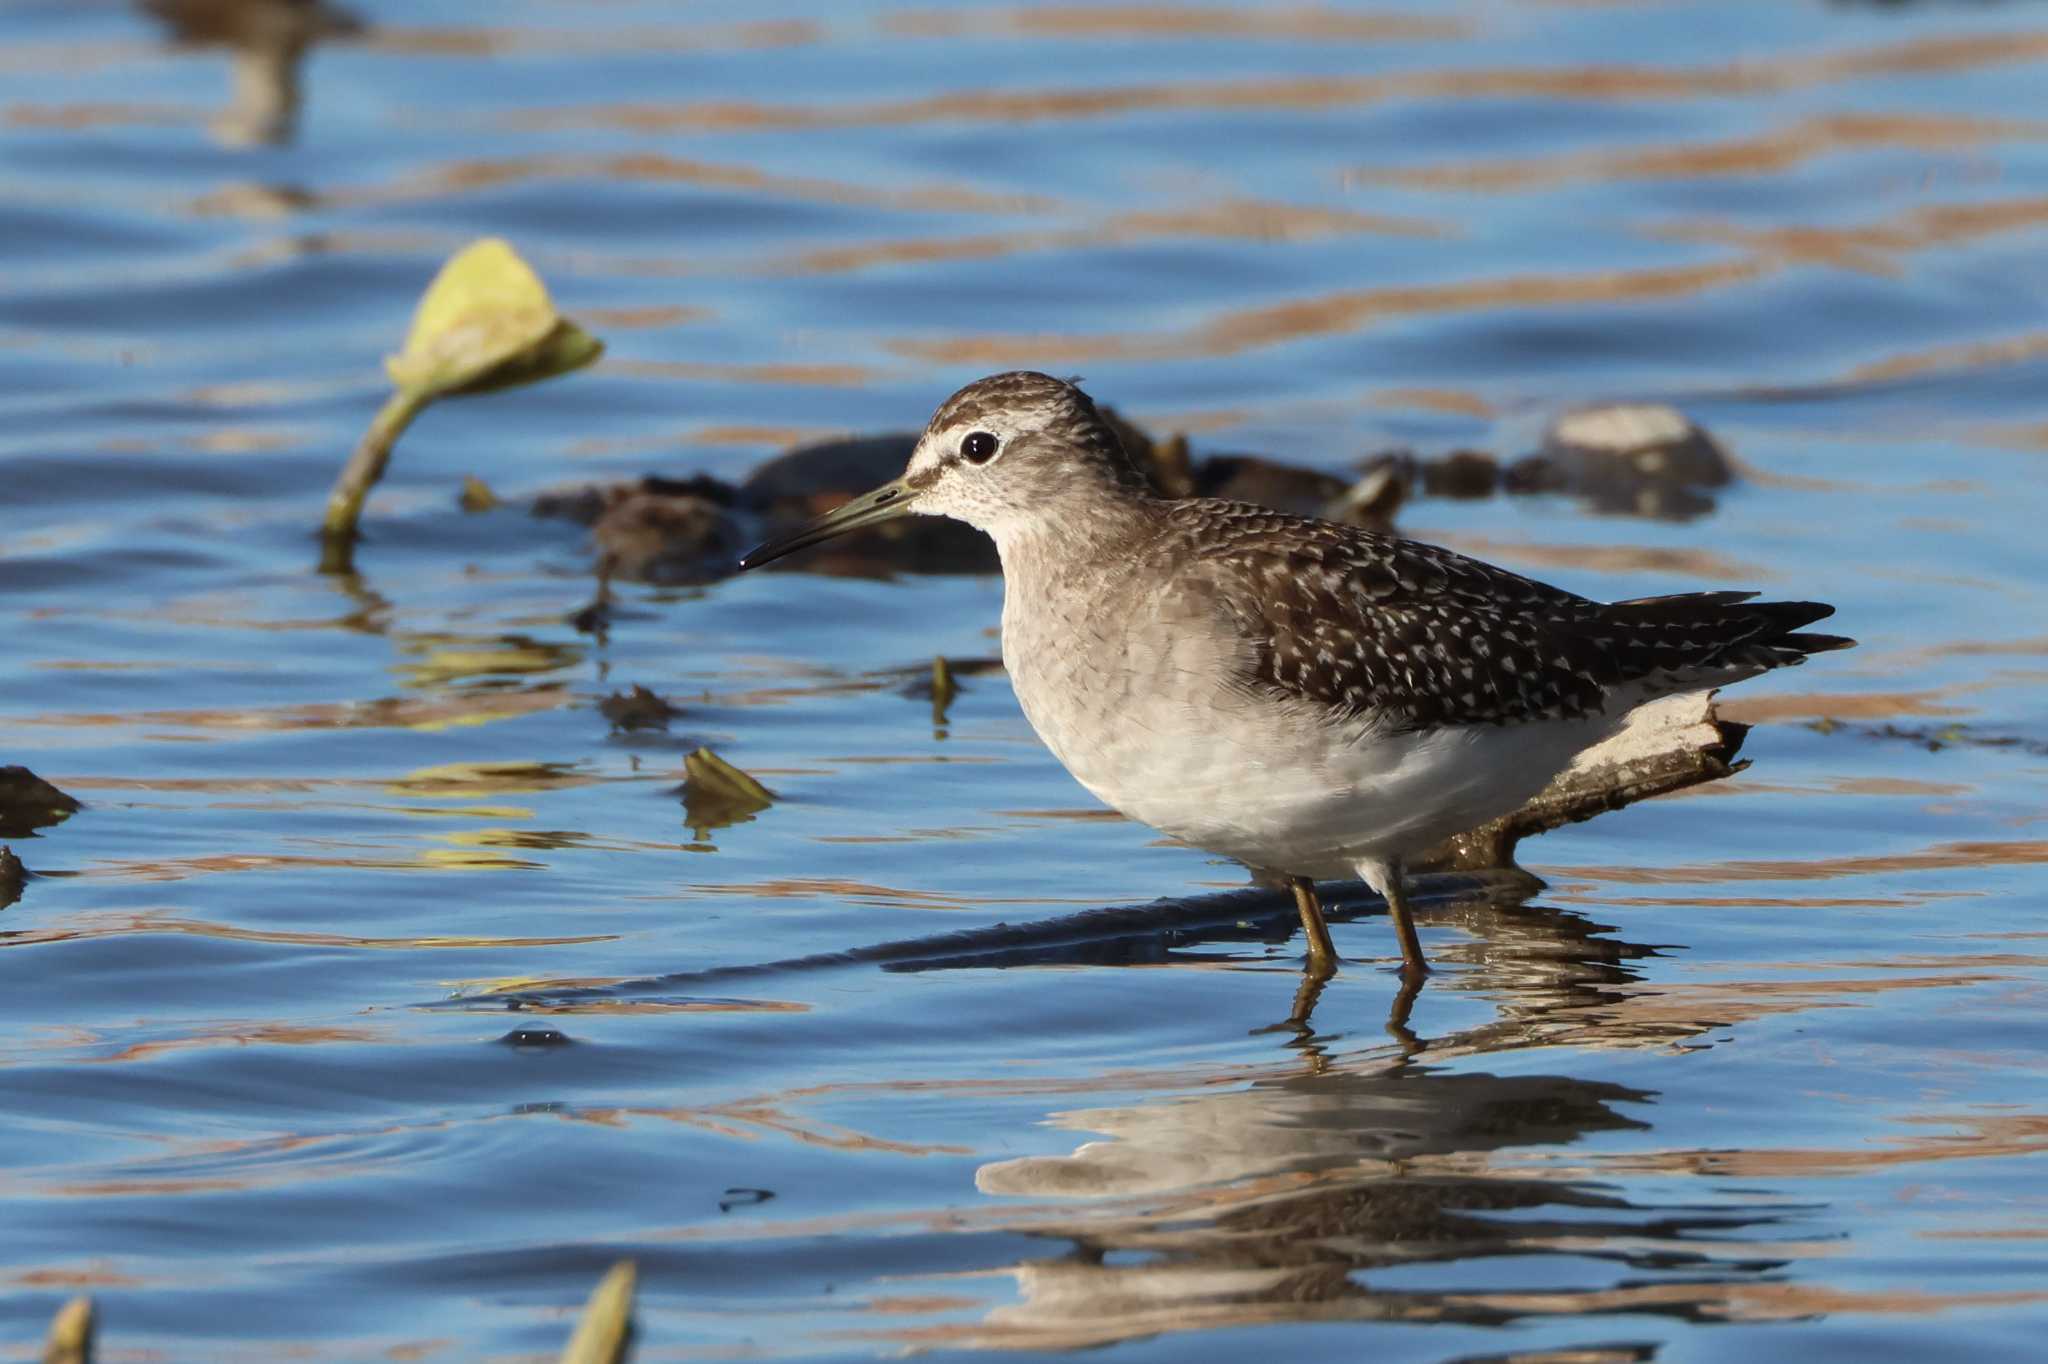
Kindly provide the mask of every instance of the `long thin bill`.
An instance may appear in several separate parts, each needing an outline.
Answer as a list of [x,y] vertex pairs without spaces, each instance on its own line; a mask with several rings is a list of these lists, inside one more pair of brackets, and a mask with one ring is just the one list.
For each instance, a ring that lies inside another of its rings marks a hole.
[[906,515],[911,512],[911,491],[902,478],[859,496],[787,536],[766,542],[742,556],[737,566],[743,571],[754,569],[802,549],[849,532]]

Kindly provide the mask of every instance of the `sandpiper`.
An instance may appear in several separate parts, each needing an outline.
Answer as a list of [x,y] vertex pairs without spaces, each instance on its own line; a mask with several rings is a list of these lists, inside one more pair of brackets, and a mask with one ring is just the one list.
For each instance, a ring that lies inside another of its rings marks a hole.
[[1313,882],[1356,873],[1386,900],[1411,985],[1428,970],[1400,882],[1403,859],[1520,806],[1585,748],[1617,730],[1631,709],[1660,696],[1730,684],[1854,642],[1799,628],[1833,614],[1822,602],[1757,602],[1751,592],[1701,592],[1603,604],[1435,546],[1241,503],[1155,495],[1089,397],[1073,384],[1034,372],[1009,372],[972,382],[937,408],[900,478],[743,557],[748,569],[850,530],[911,513],[955,516],[994,538],[1005,578],[1003,658],[1028,721],[1064,766],[1103,803],[1188,844],[1236,859],[1293,887],[1313,970],[1327,975],[1335,954]]

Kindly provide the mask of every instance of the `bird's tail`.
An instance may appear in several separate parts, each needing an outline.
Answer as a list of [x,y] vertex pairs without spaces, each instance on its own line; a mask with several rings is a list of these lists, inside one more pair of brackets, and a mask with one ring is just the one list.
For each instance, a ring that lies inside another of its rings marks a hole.
[[1613,603],[1598,628],[1612,640],[1611,658],[1625,676],[1657,683],[1656,690],[1725,685],[1778,668],[1798,665],[1812,654],[1854,647],[1855,639],[1805,630],[1800,628],[1833,615],[1833,606],[1813,601],[1758,602],[1756,592],[1727,592],[1679,594]]

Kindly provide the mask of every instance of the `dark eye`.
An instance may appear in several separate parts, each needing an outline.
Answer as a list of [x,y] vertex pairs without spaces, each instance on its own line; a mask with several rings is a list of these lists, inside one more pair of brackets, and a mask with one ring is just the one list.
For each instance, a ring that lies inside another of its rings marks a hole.
[[962,456],[971,463],[979,465],[986,463],[994,457],[999,447],[998,438],[986,431],[975,431],[966,436],[963,440],[960,448]]

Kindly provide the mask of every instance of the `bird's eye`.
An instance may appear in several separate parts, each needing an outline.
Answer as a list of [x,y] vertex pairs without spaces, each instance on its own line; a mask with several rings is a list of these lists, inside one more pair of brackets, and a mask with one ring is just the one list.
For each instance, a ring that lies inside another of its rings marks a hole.
[[997,437],[987,431],[974,431],[963,439],[960,449],[961,454],[968,462],[978,465],[985,464],[994,457],[1000,446]]

